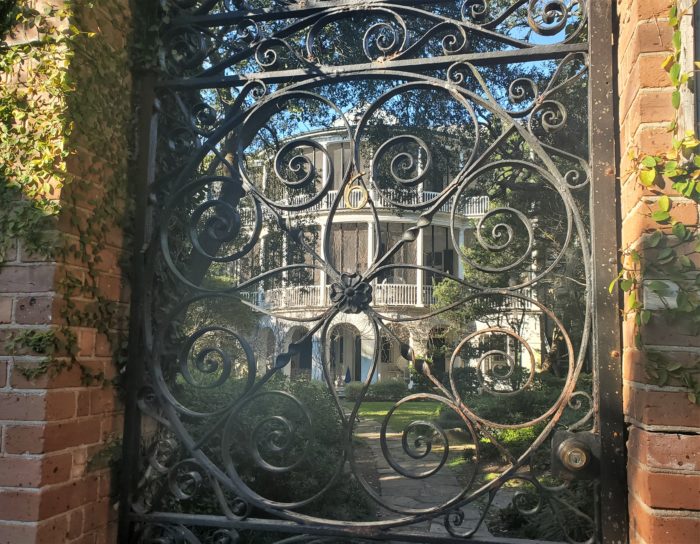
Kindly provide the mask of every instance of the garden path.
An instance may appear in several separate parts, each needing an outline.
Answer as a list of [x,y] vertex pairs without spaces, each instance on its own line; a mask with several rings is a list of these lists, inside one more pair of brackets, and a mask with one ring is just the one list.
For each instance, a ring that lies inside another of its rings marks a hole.
[[[384,501],[395,506],[420,509],[434,507],[457,495],[462,489],[454,471],[445,466],[432,477],[421,479],[407,478],[400,475],[391,467],[383,454],[379,439],[381,425],[377,420],[363,417],[355,426],[355,436],[365,442],[370,448],[374,456],[379,479],[379,493]],[[387,445],[389,453],[396,459],[401,459],[401,466],[410,471],[418,473],[430,469],[434,465],[425,460],[410,458],[403,453],[400,433],[387,433]],[[471,503],[460,508],[465,518],[460,529],[466,530],[475,527],[481,516],[478,505]],[[448,534],[442,516],[433,520],[414,525],[411,529],[440,534]],[[480,537],[489,537],[490,533],[483,522],[475,534]],[[384,518],[397,517],[398,514],[382,509],[377,516]]]

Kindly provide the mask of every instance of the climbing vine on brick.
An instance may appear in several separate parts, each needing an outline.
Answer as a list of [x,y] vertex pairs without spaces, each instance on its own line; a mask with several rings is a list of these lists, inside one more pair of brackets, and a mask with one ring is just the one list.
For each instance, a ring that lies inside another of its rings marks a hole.
[[85,382],[104,378],[79,362],[77,332],[82,328],[93,328],[107,337],[118,359],[124,348],[117,332],[125,308],[103,293],[104,256],[115,235],[128,221],[128,190],[127,167],[131,116],[128,44],[114,44],[102,31],[109,28],[114,36],[129,36],[127,2],[116,0],[89,1],[85,0],[66,1],[64,7],[47,7],[41,12],[32,8],[30,1],[20,0],[4,13],[11,39],[0,43],[0,155],[0,202],[4,203],[0,218],[0,262],[18,239],[25,252],[63,263],[57,287],[60,303],[60,324],[47,328],[26,329],[14,335],[6,346],[10,353],[44,355],[41,363],[24,372],[30,377],[80,366]]
[[[636,341],[638,349],[645,351],[647,376],[660,386],[681,386],[686,388],[690,402],[700,404],[700,359],[692,364],[684,364],[668,354],[645,345],[642,330],[644,326],[653,326],[655,321],[668,329],[670,333],[677,332],[693,336],[700,334],[700,275],[698,271],[700,252],[700,233],[697,224],[689,224],[674,219],[674,209],[687,204],[696,205],[700,200],[700,141],[694,131],[687,131],[681,136],[674,137],[671,149],[659,155],[630,155],[638,175],[638,182],[655,197],[645,200],[648,208],[645,212],[657,227],[638,244],[623,250],[623,268],[611,288],[617,283],[627,296],[626,312],[635,319],[637,327]],[[669,11],[669,23],[673,29],[672,51],[663,62],[673,88],[671,100],[676,115],[667,128],[671,133],[678,134],[683,89],[694,75],[683,71],[681,60],[683,39],[680,21],[690,14],[674,3]]]

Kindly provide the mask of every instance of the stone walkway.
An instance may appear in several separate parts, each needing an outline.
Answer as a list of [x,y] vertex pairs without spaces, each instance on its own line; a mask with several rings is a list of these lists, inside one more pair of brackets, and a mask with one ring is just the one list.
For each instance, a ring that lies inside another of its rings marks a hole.
[[[379,493],[384,501],[394,506],[423,509],[437,506],[458,495],[462,489],[453,470],[446,466],[430,477],[419,479],[405,477],[396,472],[386,460],[380,445],[380,423],[374,419],[364,418],[356,424],[355,436],[363,441],[370,447],[375,459],[379,480]],[[429,456],[421,460],[411,459],[403,450],[400,433],[387,433],[387,444],[389,452],[403,468],[414,473],[424,472],[436,466],[435,455],[431,463]],[[433,520],[410,526],[412,530],[423,530],[438,534],[448,534],[444,524],[444,516],[439,516]],[[464,515],[464,521],[461,528],[465,530],[472,528],[477,524],[481,514],[476,504],[469,504],[461,508]],[[378,515],[382,518],[400,517],[394,512],[381,509]],[[491,536],[483,522],[475,536]]]

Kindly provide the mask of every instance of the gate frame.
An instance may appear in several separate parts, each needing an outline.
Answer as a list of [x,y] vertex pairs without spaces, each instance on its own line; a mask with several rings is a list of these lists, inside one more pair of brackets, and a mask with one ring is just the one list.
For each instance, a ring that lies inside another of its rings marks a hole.
[[589,135],[591,175],[591,242],[593,270],[593,332],[591,346],[594,364],[594,375],[598,390],[595,399],[600,424],[601,456],[599,520],[601,542],[605,544],[624,544],[628,542],[627,478],[626,467],[626,427],[624,419],[622,392],[621,294],[616,284],[611,295],[608,286],[618,274],[621,220],[619,204],[620,200],[618,179],[619,151],[619,114],[617,104],[617,76],[618,18],[616,2],[612,0],[589,0]]
[[[617,102],[617,83],[618,15],[615,0],[588,0],[588,40],[589,78],[588,98],[590,186],[590,214],[593,305],[591,348],[595,388],[594,407],[598,415],[601,456],[597,512],[600,543],[606,544],[624,544],[629,543],[626,437],[622,395],[621,294],[616,285],[611,295],[607,287],[617,275],[621,224],[619,204],[619,114]],[[144,276],[149,227],[147,221],[149,187],[154,179],[154,164],[159,104],[156,93],[157,77],[154,71],[135,70],[133,75],[137,91],[137,151],[130,174],[135,192],[135,230],[133,245],[128,361],[125,374],[125,404],[122,467],[130,467],[123,472],[119,485],[119,520],[118,543],[131,543],[131,523],[140,517],[130,512],[130,500],[138,481],[138,467],[141,423],[138,395],[145,367],[142,348],[145,289]],[[355,532],[344,534],[343,527],[304,526],[304,534],[298,531],[299,523],[279,520],[272,522],[258,519],[245,521],[244,528],[283,532],[287,522],[290,534],[349,537],[358,537]],[[538,541],[506,538],[489,539],[444,537],[408,531],[399,534],[367,535],[372,540],[390,540],[398,537],[407,542],[470,542],[476,544],[519,544]],[[163,514],[159,516],[149,516],[149,520],[184,524],[190,516],[205,525],[200,517],[178,514]],[[240,523],[231,520],[230,527],[240,527]],[[132,10],[137,13],[136,1],[132,1]]]

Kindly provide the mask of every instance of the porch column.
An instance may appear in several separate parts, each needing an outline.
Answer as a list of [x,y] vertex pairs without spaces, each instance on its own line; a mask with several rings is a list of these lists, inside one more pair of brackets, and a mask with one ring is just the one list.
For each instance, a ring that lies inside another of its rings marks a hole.
[[[421,268],[416,271],[416,276],[417,294],[416,305],[420,307],[424,306],[423,288],[424,284],[424,272]],[[425,229],[419,229],[416,245],[416,262],[419,266],[423,266],[424,258],[424,235]]]
[[[322,307],[325,303],[326,299],[326,292],[327,274],[325,269],[319,272],[319,279],[320,285],[319,298],[320,298],[319,302]],[[321,257],[324,257],[325,251],[325,243],[326,225],[321,223],[320,230],[320,240],[319,244],[320,252]]]
[[368,226],[367,231],[367,258],[368,268],[372,264],[374,256],[374,225],[372,221],[368,221],[367,226]]
[[456,257],[458,261],[458,267],[457,274],[458,278],[463,279],[464,277],[464,263],[462,257],[462,249],[460,249],[464,246],[465,236],[465,228],[460,228],[458,236],[458,243],[459,247],[455,249]]
[[[285,268],[288,264],[288,240],[286,234],[283,234],[282,243],[283,263],[282,263]],[[288,271],[286,270],[282,272],[282,286],[287,288],[288,282]]]

